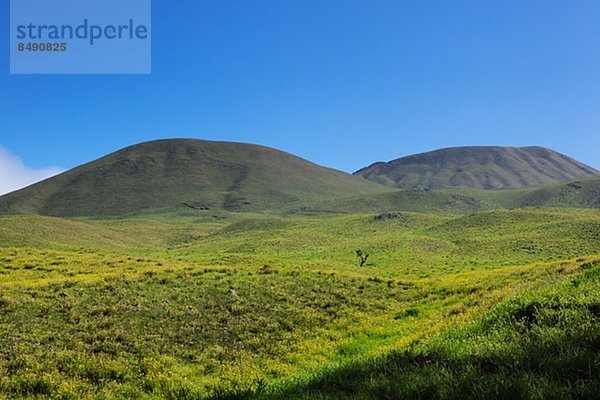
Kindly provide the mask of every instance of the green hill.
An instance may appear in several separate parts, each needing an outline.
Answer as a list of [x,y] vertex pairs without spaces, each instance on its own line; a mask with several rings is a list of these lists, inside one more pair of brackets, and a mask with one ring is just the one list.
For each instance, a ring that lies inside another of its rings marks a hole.
[[291,210],[293,214],[336,213],[380,213],[392,211],[405,211],[427,213],[456,214],[467,214],[482,211],[533,207],[580,208],[600,208],[600,177],[594,177],[536,188],[497,189],[493,190],[462,188],[451,188],[432,190],[421,189],[403,190],[338,198],[312,204]]
[[288,153],[257,145],[184,139],[174,139],[149,142],[131,146],[21,190],[0,197],[0,214],[27,213],[54,216],[104,216],[132,214],[152,210],[173,211],[185,209],[203,210],[257,211],[346,196],[384,192],[386,188],[352,175],[319,166]]
[[538,147],[484,147],[483,146],[448,148],[404,157],[386,163],[379,162],[358,171],[355,174],[375,182],[402,189],[422,188],[434,189],[438,188],[461,187],[483,189],[518,188],[548,185],[600,174],[600,172],[573,159],[549,149]]
[[437,191],[441,193],[461,195],[471,197],[479,200],[486,204],[491,204],[498,208],[546,207],[569,208],[600,208],[600,177],[590,177],[542,187],[540,188],[528,188],[493,190],[469,189],[458,188],[452,189],[445,189]]
[[293,213],[382,213],[392,211],[404,211],[426,213],[459,214],[466,214],[480,211],[504,208],[496,204],[495,197],[491,196],[489,200],[484,198],[478,190],[473,194],[466,192],[462,194],[460,189],[454,192],[421,190],[395,190],[397,191],[340,198],[320,202],[294,210]]
[[600,177],[594,178],[583,179],[557,185],[542,188],[530,191],[518,197],[518,206],[561,207],[592,208],[600,208]]

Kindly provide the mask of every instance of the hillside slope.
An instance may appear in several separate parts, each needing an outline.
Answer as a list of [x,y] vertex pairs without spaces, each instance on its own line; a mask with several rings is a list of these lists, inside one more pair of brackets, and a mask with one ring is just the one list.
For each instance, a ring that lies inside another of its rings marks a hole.
[[149,142],[131,146],[21,190],[0,197],[0,214],[26,213],[56,216],[107,216],[137,213],[145,210],[210,209],[241,210],[246,211],[271,209],[290,204],[317,201],[343,196],[384,192],[386,188],[358,177],[317,165],[287,153],[258,145],[185,139],[174,139]]
[[542,147],[513,147],[476,146],[449,148],[404,157],[386,163],[379,162],[358,171],[355,174],[375,182],[402,189],[421,188],[434,189],[438,188],[461,187],[484,189],[492,189],[542,186],[600,174],[600,172],[567,156]]
[[504,208],[499,205],[485,200],[478,190],[474,195],[459,193],[462,189],[456,189],[454,193],[437,190],[398,190],[390,192],[338,198],[312,204],[308,206],[291,210],[291,213],[322,214],[335,213],[382,213],[392,211],[402,211],[426,213],[453,214],[467,214],[476,212]]
[[522,195],[516,199],[517,203],[516,206],[561,207],[592,208],[600,208],[600,177],[593,177],[550,186],[530,191]]

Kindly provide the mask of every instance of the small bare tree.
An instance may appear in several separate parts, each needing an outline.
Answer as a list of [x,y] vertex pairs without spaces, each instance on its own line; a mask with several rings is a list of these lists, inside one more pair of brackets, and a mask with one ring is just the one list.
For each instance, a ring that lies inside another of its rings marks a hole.
[[368,252],[362,253],[364,252],[360,249],[356,250],[357,257],[359,258],[359,262],[361,267],[366,263],[369,256]]

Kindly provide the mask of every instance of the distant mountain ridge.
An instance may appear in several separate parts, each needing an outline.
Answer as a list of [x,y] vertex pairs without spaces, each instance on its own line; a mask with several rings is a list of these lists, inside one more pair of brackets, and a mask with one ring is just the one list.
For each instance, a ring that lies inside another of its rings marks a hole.
[[356,172],[355,174],[371,181],[400,189],[434,189],[458,187],[481,189],[495,189],[529,187],[549,185],[600,174],[600,171],[550,149],[538,147],[471,146],[447,148],[400,158],[389,162],[378,162]]
[[344,172],[322,167],[288,153],[258,145],[190,139],[170,139],[142,143],[128,147],[54,177],[15,192],[0,197],[0,214],[36,214],[54,216],[118,216],[150,210],[168,210],[188,209],[201,210],[260,211],[290,204],[324,200],[332,198],[384,192],[387,188]]

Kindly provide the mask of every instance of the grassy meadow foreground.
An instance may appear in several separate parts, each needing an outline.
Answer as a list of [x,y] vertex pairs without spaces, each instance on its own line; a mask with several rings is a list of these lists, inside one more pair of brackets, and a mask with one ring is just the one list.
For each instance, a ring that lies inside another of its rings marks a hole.
[[[188,215],[151,215],[128,219],[67,219],[33,216],[0,216],[0,398],[146,398],[195,399],[206,398],[325,399],[501,397],[506,398],[592,398],[599,393],[600,211],[596,209],[540,209],[526,208],[458,215],[408,213],[280,216],[191,210]],[[370,253],[367,265],[359,267],[355,253],[358,248]]]

